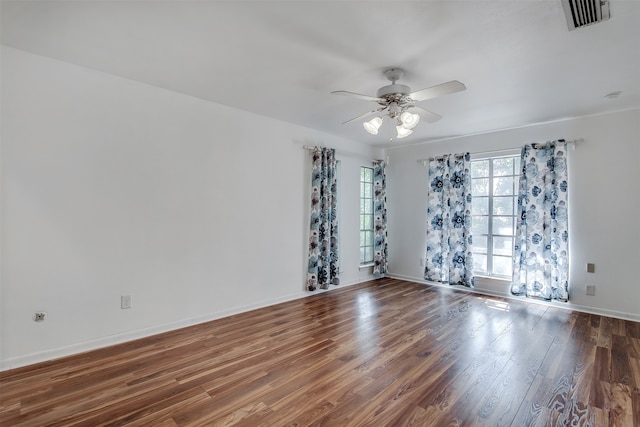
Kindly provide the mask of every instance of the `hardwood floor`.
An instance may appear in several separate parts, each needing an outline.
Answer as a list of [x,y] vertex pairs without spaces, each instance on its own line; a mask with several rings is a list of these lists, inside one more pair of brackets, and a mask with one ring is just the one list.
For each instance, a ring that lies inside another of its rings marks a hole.
[[0,374],[0,426],[112,426],[125,425],[148,426],[466,426],[640,426],[640,323],[490,297],[392,279],[382,279],[297,300],[120,345]]

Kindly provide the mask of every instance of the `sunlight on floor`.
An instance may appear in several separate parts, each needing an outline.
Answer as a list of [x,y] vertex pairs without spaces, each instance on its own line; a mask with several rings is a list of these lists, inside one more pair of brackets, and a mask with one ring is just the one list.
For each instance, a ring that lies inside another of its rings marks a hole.
[[357,304],[358,314],[359,318],[366,318],[378,314],[378,302],[368,293],[364,294],[357,295]]
[[510,306],[508,302],[504,302],[486,299],[485,301],[485,305],[489,308],[496,310],[504,311],[506,312],[510,311]]
[[357,324],[357,342],[360,352],[366,352],[376,347],[379,342],[378,328],[376,325],[376,319],[379,311],[378,308],[378,301],[369,293],[365,293],[357,296],[356,304],[357,306],[357,316],[356,320]]

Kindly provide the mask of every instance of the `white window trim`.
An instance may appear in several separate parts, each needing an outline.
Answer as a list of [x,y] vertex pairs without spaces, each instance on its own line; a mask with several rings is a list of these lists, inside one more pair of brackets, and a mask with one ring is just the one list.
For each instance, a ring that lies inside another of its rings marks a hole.
[[[471,155],[471,161],[494,160],[492,159],[519,157],[521,153],[521,149],[508,149],[492,152],[488,152]],[[493,250],[489,248],[493,243],[492,241],[494,236],[492,232],[492,221],[489,220],[493,218],[493,197],[492,193],[488,201],[488,211],[487,250],[487,270],[494,270],[488,266],[493,264],[489,256],[489,251],[493,257]],[[512,279],[507,276],[487,272],[477,274],[474,271],[474,277],[479,278],[482,282],[491,283],[499,285],[506,283],[510,283]],[[517,185],[514,191],[517,192]],[[514,178],[518,176],[514,174]],[[516,174],[517,170],[513,172]]]
[[[361,263],[359,261],[359,269],[364,269],[374,266],[373,259],[367,260]],[[366,165],[361,163],[359,170],[361,173],[362,168],[366,168],[371,169],[372,173],[372,179],[371,183],[372,189],[372,204],[373,202],[373,168],[374,170],[373,164]],[[359,206],[362,200],[362,194],[359,190],[359,196],[358,200]],[[359,227],[360,227],[361,212],[359,214],[358,221]],[[373,252],[374,246],[372,241],[371,249],[373,257]],[[359,228],[359,234],[363,231],[361,228]],[[359,245],[359,251],[363,247]],[[360,184],[364,181],[359,180],[359,184]],[[370,231],[374,231],[373,227]],[[373,212],[370,214],[373,216]],[[373,218],[372,219],[372,225],[373,223]],[[360,185],[359,185],[359,189],[360,189]],[[359,259],[360,261],[360,254]]]
[[483,160],[508,157],[520,156],[522,150],[518,148],[513,149],[509,149],[492,151],[481,153],[471,154],[471,161]]

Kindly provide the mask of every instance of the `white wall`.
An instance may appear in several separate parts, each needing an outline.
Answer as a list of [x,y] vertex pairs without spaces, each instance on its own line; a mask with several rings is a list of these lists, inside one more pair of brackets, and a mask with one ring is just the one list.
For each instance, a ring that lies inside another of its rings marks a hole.
[[[342,256],[343,286],[371,278],[370,272],[358,270],[359,242],[357,237],[359,164],[375,156],[371,149],[327,134],[243,112],[165,90],[10,48],[2,47],[2,223],[2,259],[0,369],[6,369],[144,336],[305,295],[309,189],[309,154],[301,145],[328,145],[350,155],[340,157],[342,179],[354,181],[341,184]],[[131,295],[132,309],[120,310],[120,295]],[[37,324],[31,318],[35,311],[47,311],[46,321]]]
[[[1,144],[1,205],[0,370],[19,366],[155,333],[290,299],[305,296],[309,174],[308,153],[301,145],[324,145],[338,148],[342,181],[340,185],[342,285],[347,285],[370,279],[370,270],[358,270],[358,167],[381,154],[358,143],[58,61],[2,47]],[[415,160],[451,152],[496,150],[560,137],[585,140],[570,153],[571,306],[640,320],[640,286],[635,268],[640,264],[640,239],[638,183],[640,179],[640,110],[393,149],[388,174],[390,272],[397,276],[421,281],[426,209],[426,169]],[[120,295],[132,295],[132,309],[120,310]],[[41,309],[48,314],[45,322],[35,323],[30,316]],[[585,283],[597,285],[596,297],[584,296]],[[268,176],[275,184],[267,190],[257,188]],[[596,274],[585,273],[585,262],[596,263]],[[609,155],[609,150],[625,150],[619,155]],[[614,166],[602,166],[603,159],[612,161]]]
[[[425,255],[427,176],[427,169],[416,160],[449,153],[468,152],[474,153],[520,147],[527,143],[563,138],[568,140],[583,139],[574,151],[568,150],[569,163],[570,304],[564,306],[640,321],[640,283],[638,269],[640,265],[640,222],[637,217],[640,210],[640,110],[630,111],[578,119],[392,149],[390,153],[391,163],[388,172],[388,225],[390,258],[389,271],[394,276],[421,281],[424,276],[420,261]],[[585,284],[596,285],[596,296],[585,296]],[[586,273],[586,262],[595,262],[595,273]],[[508,291],[503,284],[502,292]]]

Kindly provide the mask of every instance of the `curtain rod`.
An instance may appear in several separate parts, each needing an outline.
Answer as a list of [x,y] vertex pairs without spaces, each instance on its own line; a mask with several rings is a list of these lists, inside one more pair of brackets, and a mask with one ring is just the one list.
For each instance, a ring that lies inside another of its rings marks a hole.
[[[352,157],[356,157],[361,159],[365,159],[372,162],[381,162],[385,160],[380,159],[370,159],[363,155],[361,155],[357,153],[339,150],[336,150],[336,154],[343,156]],[[301,148],[311,151],[318,147],[323,148],[322,146],[313,146],[305,145]]]
[[[513,148],[472,153],[470,154],[474,156],[482,155],[497,154],[505,153],[520,149],[520,147]],[[557,142],[559,142],[563,145],[571,145],[573,150],[575,150],[575,145],[584,141],[583,137],[578,139],[572,140],[557,139]],[[444,159],[447,156],[441,156],[431,157],[427,159],[418,159],[417,162],[423,164],[423,166],[427,166],[429,161],[438,160]],[[531,145],[535,148],[537,148],[545,145],[545,143],[534,143]]]

